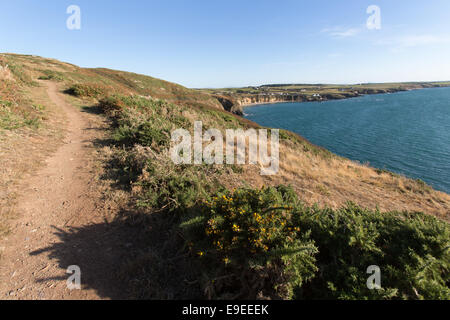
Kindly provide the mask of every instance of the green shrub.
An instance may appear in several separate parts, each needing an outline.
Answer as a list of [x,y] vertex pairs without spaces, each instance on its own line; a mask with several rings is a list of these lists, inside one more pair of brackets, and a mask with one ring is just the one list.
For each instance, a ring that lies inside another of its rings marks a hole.
[[44,75],[41,76],[37,79],[42,80],[50,80],[59,81],[63,81],[65,78],[62,72],[58,72],[53,70],[46,69],[48,70],[41,70],[41,71]]
[[204,261],[208,276],[205,286],[211,297],[216,298],[248,298],[253,299],[261,296],[267,296],[273,298],[292,298],[293,288],[301,285],[313,276],[316,269],[314,256],[316,249],[309,237],[309,232],[299,233],[300,229],[291,224],[292,205],[297,205],[297,200],[291,189],[280,186],[276,188],[268,188],[259,190],[245,189],[239,189],[233,193],[229,192],[220,193],[209,202],[205,200],[203,214],[195,216],[181,224],[181,228],[186,232],[192,252],[197,255]]
[[105,95],[107,92],[106,88],[97,84],[75,84],[66,90],[65,93],[78,97],[85,97],[96,98],[100,96]]
[[[450,299],[449,280],[449,250],[450,232],[448,224],[428,215],[420,213],[401,213],[397,212],[383,213],[366,210],[352,204],[338,210],[311,208],[304,208],[293,216],[294,224],[305,230],[311,230],[311,236],[319,250],[317,260],[320,271],[312,281],[298,291],[298,298],[333,299],[384,299],[389,298],[412,299]],[[369,290],[366,285],[366,268],[371,265],[378,265],[381,269],[382,290]]]
[[99,105],[102,110],[115,120],[116,128],[113,135],[116,141],[123,144],[130,145],[138,144],[144,146],[151,146],[159,150],[168,146],[170,141],[170,132],[176,128],[189,126],[189,121],[181,114],[182,110],[171,104],[164,101],[148,99],[144,97],[136,96],[114,95],[100,100]]
[[102,98],[99,102],[99,106],[104,113],[110,116],[116,116],[116,113],[121,111],[125,106],[125,105],[118,96],[114,95],[113,96],[109,96]]
[[144,146],[149,146],[153,145],[162,146],[167,146],[170,141],[170,132],[166,129],[161,129],[152,125],[154,124],[150,122],[146,122],[142,124],[137,128],[136,137],[137,143]]
[[[367,210],[350,203],[346,207],[336,210],[303,206],[290,188],[280,186],[276,188],[265,188],[260,190],[246,189],[220,193],[211,200],[204,203],[203,208],[180,225],[192,254],[203,262],[207,281],[203,284],[211,298],[254,298],[264,296],[275,298],[310,299],[449,299],[450,231],[448,224],[431,216],[420,213],[401,213],[397,212],[383,213]],[[371,290],[367,288],[367,268],[374,264],[381,268],[381,289]]]
[[208,178],[208,171],[202,172],[197,167],[187,166],[176,166],[170,163],[164,162],[157,160],[149,160],[141,178],[135,185],[142,189],[138,201],[138,206],[155,209],[159,211],[164,210],[170,212],[184,213],[192,210],[200,203],[200,199],[205,198],[215,187]]

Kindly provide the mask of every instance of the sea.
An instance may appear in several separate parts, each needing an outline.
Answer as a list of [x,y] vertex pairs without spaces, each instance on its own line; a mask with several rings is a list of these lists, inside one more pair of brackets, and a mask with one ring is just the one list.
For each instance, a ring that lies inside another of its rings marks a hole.
[[336,154],[377,168],[384,169],[416,179],[421,179],[436,189],[450,194],[450,87],[413,90],[387,94],[366,95],[355,98],[317,102],[263,104],[245,107],[244,114],[246,118],[264,126],[290,130],[304,137],[314,144],[324,147]]

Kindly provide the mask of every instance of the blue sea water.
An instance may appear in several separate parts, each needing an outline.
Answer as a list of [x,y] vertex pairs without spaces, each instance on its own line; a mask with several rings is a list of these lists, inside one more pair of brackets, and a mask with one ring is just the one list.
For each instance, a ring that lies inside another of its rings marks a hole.
[[285,103],[258,105],[245,108],[245,117],[263,126],[286,129],[297,133],[315,144],[323,147],[337,154],[363,163],[367,162],[374,167],[387,170],[425,181],[436,189],[450,193],[450,88],[433,88],[386,94],[369,95],[350,99],[303,103]]

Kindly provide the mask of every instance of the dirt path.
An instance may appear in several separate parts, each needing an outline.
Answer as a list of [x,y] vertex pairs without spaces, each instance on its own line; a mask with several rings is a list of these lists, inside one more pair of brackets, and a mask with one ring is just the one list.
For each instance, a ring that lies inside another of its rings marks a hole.
[[[47,92],[52,101],[67,114],[68,122],[67,133],[64,143],[55,154],[46,160],[46,167],[25,182],[27,189],[22,190],[16,209],[20,217],[14,221],[10,235],[0,242],[0,299],[84,299],[117,298],[121,295],[111,275],[120,256],[120,238],[115,232],[115,227],[105,222],[100,198],[95,189],[95,175],[91,165],[93,161],[94,141],[102,135],[101,121],[91,121],[92,117],[99,117],[94,115],[85,113],[67,103],[63,94],[59,92],[55,83],[47,82]],[[69,290],[65,282],[70,275],[65,272],[69,265],[78,265],[81,269],[82,290]]]

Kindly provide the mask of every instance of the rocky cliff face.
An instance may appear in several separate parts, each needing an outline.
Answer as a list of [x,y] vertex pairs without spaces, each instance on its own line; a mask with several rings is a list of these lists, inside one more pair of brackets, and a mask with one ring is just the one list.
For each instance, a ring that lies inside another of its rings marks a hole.
[[245,106],[255,104],[267,103],[288,102],[300,102],[323,101],[350,98],[359,96],[366,93],[348,92],[343,92],[338,94],[332,93],[312,95],[300,94],[276,94],[270,95],[266,94],[250,95],[244,95],[234,98],[240,106]]
[[257,104],[271,103],[292,102],[301,102],[324,101],[336,99],[342,99],[354,97],[358,96],[361,94],[350,92],[346,92],[341,94],[310,95],[294,94],[259,94],[241,95],[233,97],[226,97],[225,99],[229,100],[229,103],[233,103],[232,107],[227,106],[227,107],[224,106],[225,109],[238,114],[243,114],[243,108],[250,105]]
[[235,97],[220,95],[213,95],[221,104],[222,105],[224,110],[231,112],[238,115],[243,115],[243,109],[238,99],[233,98]]
[[245,106],[255,104],[267,103],[288,102],[301,102],[306,101],[305,98],[299,95],[250,95],[248,96],[242,96],[236,99],[239,105],[241,106]]
[[322,101],[351,98],[369,94],[378,94],[391,93],[416,89],[438,87],[448,85],[443,85],[431,83],[408,83],[397,87],[397,86],[389,88],[365,88],[363,87],[353,88],[349,90],[345,89],[339,90],[339,92],[326,92],[326,91],[318,93],[306,92],[294,92],[272,93],[268,92],[256,93],[226,93],[214,96],[221,104],[225,110],[239,115],[243,115],[243,110],[245,106],[256,104],[291,102],[303,102]]

